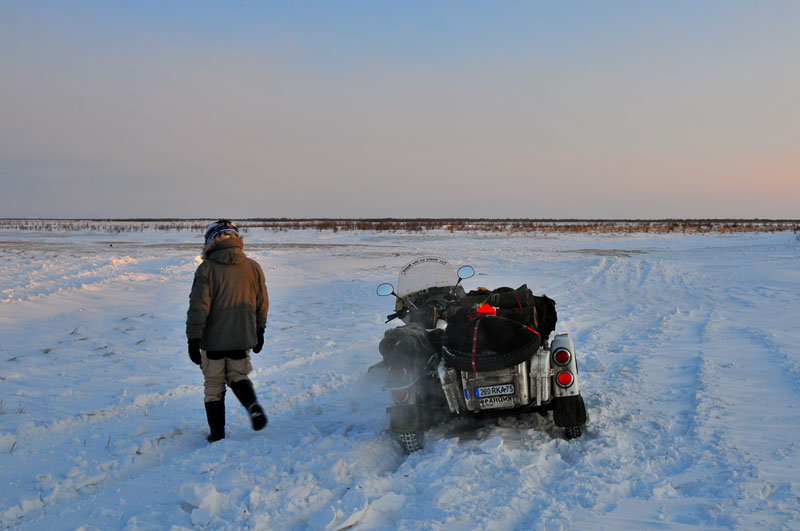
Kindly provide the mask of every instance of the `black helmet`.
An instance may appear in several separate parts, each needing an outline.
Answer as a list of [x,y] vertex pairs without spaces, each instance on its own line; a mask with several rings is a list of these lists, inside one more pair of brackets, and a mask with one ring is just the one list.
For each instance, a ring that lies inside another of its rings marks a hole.
[[237,237],[239,234],[238,228],[229,220],[225,219],[221,219],[211,224],[210,224],[205,233],[205,245],[208,245],[210,241],[219,235],[226,232],[233,232]]

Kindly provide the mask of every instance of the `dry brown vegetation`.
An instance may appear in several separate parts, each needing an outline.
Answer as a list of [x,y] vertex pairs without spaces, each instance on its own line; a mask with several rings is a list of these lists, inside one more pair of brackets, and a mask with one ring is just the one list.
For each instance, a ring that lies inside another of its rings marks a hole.
[[[750,219],[671,219],[649,220],[622,219],[496,219],[438,218],[384,218],[366,219],[302,218],[252,218],[236,220],[241,230],[257,229],[281,231],[288,230],[406,232],[443,231],[458,232],[524,232],[591,233],[719,233],[800,231],[800,220]],[[133,219],[29,219],[8,218],[0,220],[0,230],[47,231],[123,232],[153,230],[203,232],[212,219],[137,218]]]

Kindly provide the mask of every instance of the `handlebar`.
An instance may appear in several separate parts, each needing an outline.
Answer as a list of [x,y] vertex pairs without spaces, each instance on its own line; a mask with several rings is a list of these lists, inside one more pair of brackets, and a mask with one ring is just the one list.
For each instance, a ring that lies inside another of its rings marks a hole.
[[403,309],[398,311],[392,314],[388,315],[387,316],[387,320],[384,322],[388,323],[396,318],[400,317],[401,318],[405,316],[408,312],[409,310],[405,308]]
[[405,304],[409,304],[392,314],[386,316],[386,324],[397,318],[405,319],[409,314],[419,316],[412,319],[415,321],[422,317],[422,322],[427,322],[433,318],[433,322],[444,316],[451,305],[459,303],[459,298],[453,294],[445,293],[447,294],[439,294],[439,300],[428,300],[423,303],[418,299],[415,306],[411,300],[402,300]]

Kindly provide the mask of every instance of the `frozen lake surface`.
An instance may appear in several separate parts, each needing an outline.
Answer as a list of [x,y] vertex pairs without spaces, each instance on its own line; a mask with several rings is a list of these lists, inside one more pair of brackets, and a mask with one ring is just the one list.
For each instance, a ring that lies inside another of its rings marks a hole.
[[[231,392],[227,401],[227,439],[208,445],[200,370],[187,359],[184,326],[192,275],[199,261],[201,236],[190,232],[63,233],[0,232],[0,528],[161,529],[165,528],[342,529],[635,529],[663,527],[800,528],[800,244],[793,233],[721,235],[605,235],[329,232],[252,230],[245,235],[245,252],[263,265],[271,297],[266,346],[254,359],[252,380],[271,421],[265,430],[255,433]],[[394,304],[374,294],[378,282],[395,282],[399,268],[414,257],[432,254],[476,267],[465,288],[527,285],[557,301],[559,332],[569,332],[577,346],[582,388],[590,418],[581,439],[566,441],[550,419],[537,415],[478,422],[452,419],[426,432],[425,449],[407,457],[387,429],[390,396],[366,369],[381,360],[377,348]]]

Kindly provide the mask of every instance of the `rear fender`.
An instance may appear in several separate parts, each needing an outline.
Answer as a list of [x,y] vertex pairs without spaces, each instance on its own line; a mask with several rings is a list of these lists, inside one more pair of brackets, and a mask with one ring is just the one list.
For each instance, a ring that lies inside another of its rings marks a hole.
[[422,429],[423,424],[418,406],[415,404],[394,404],[391,409],[390,416],[390,430],[395,433],[413,432]]
[[417,431],[422,424],[420,408],[417,403],[417,387],[420,377],[420,371],[413,365],[396,365],[389,368],[384,389],[389,391],[392,398],[392,405],[390,409],[390,430],[395,433],[400,433]]

